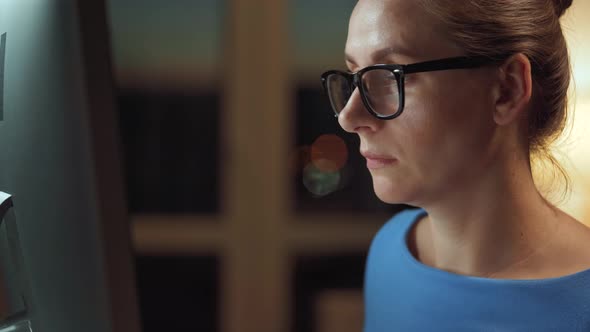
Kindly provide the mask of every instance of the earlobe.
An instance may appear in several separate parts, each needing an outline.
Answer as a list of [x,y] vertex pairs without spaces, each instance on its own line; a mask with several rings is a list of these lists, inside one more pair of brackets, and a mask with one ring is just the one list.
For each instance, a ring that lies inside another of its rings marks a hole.
[[495,122],[499,125],[505,125],[512,122],[527,110],[532,94],[532,82],[531,65],[529,59],[523,53],[518,53],[507,59],[499,68],[498,82],[496,96],[496,105],[494,115]]

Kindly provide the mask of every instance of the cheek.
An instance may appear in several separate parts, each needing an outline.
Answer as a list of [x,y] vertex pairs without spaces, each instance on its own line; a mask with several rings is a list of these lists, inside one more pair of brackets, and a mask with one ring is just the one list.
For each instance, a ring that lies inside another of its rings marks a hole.
[[491,95],[487,89],[488,85],[483,75],[469,75],[468,72],[452,75],[452,73],[438,72],[421,82],[420,87],[409,92],[408,101],[408,107],[414,115],[409,125],[413,127],[414,131],[422,131],[426,133],[418,136],[428,140],[434,140],[440,144],[444,143],[448,140],[456,144],[461,145],[470,141],[477,141],[488,133],[493,124],[493,105]]
[[468,183],[485,171],[487,162],[492,154],[490,149],[494,126],[485,91],[479,86],[478,90],[468,85],[448,85],[453,82],[438,82],[430,86],[420,86],[420,93],[414,88],[407,91],[406,108],[402,116],[385,127],[386,135],[381,141],[395,140],[395,146],[400,159],[400,165],[389,172],[374,172],[373,177],[375,192],[381,200],[391,203],[407,203],[418,206],[422,203],[439,197],[449,190],[449,185],[458,186]]
[[427,179],[431,182],[448,181],[464,173],[467,165],[473,166],[485,156],[486,148],[492,137],[494,125],[488,95],[482,84],[469,81],[459,85],[449,81],[425,82],[419,92],[410,91],[408,95],[405,128],[405,152],[408,156],[409,162],[415,165],[416,176]]

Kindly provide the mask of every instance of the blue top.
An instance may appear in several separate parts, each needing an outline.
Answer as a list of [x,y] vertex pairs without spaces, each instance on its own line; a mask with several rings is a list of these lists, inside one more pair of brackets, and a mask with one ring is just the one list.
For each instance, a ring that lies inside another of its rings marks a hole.
[[419,332],[439,331],[468,332],[552,331],[561,332],[590,331],[590,269],[562,277],[542,279],[497,279],[469,276],[452,273],[423,264],[414,257],[407,246],[407,236],[412,225],[427,213],[423,209],[405,210],[396,215],[383,226],[372,241],[366,264],[364,292],[365,308],[364,332]]

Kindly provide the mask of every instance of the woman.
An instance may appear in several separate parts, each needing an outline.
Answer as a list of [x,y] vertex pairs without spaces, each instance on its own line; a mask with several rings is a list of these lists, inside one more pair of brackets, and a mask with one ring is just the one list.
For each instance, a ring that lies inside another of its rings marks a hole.
[[[533,182],[530,163],[531,155],[547,151],[548,144],[563,130],[566,114],[566,94],[570,77],[568,54],[559,19],[572,2],[553,0],[359,0],[351,16],[345,52],[349,72],[329,71],[322,78],[342,129],[360,136],[360,153],[366,157],[377,197],[388,203],[406,203],[420,208],[399,213],[381,229],[371,244],[365,274],[365,332],[386,331],[590,331],[590,229],[545,200]],[[377,64],[411,64],[406,66]]]

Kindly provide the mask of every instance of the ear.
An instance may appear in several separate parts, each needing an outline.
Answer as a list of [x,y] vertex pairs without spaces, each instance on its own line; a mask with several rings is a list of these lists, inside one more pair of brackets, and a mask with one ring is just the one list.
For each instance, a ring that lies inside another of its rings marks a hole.
[[499,68],[498,83],[495,95],[495,103],[494,120],[499,125],[505,125],[512,122],[526,111],[531,99],[532,93],[532,82],[531,65],[528,57],[521,53],[518,53],[507,59]]

